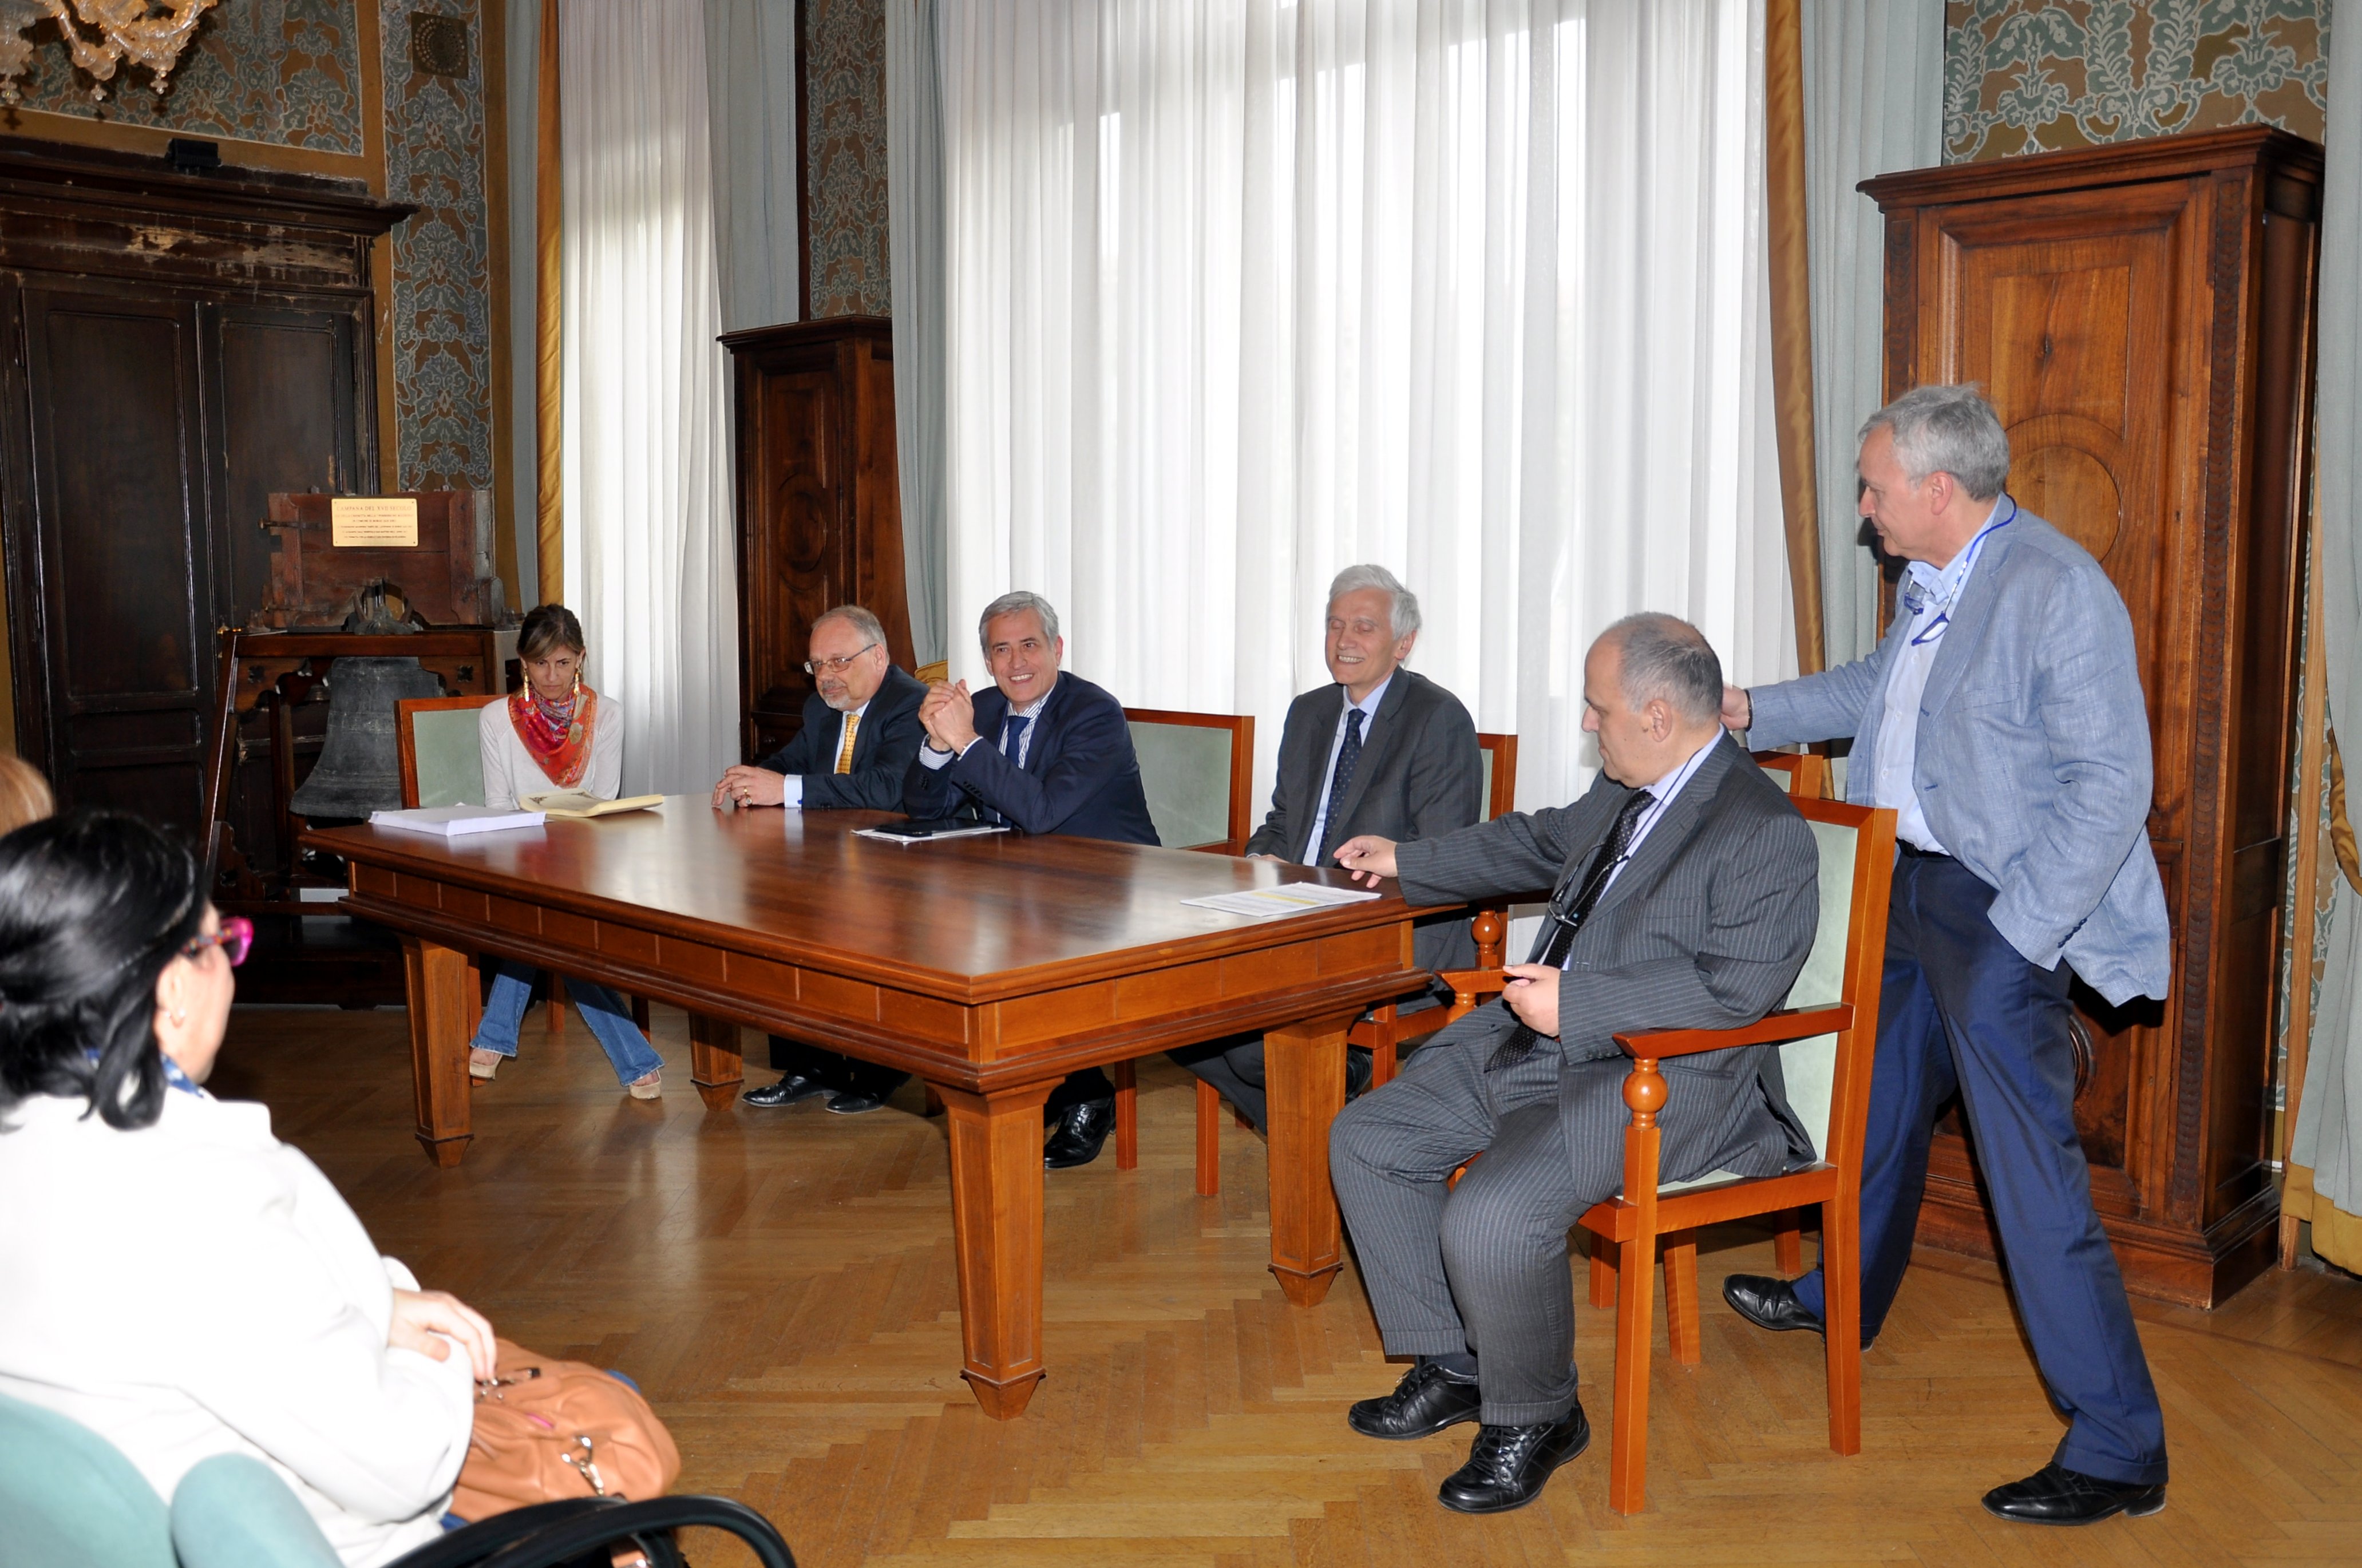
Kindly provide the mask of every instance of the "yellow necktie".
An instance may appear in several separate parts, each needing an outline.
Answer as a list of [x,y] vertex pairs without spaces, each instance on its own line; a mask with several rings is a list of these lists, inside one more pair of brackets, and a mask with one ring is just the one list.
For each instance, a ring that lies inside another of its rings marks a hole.
[[851,773],[855,734],[860,717],[857,713],[846,713],[844,718],[842,741],[834,769],[835,774],[844,775]]

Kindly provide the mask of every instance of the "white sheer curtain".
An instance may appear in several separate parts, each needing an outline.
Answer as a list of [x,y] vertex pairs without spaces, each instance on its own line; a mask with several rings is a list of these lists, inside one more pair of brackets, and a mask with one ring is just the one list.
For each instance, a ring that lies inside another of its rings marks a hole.
[[968,625],[988,597],[1017,585],[1045,592],[1066,614],[1070,666],[1134,704],[1256,713],[1264,791],[1289,696],[1320,680],[1321,595],[1336,569],[1361,559],[1391,565],[1422,598],[1428,624],[1413,665],[1461,694],[1483,728],[1519,733],[1521,803],[1562,802],[1585,783],[1596,756],[1579,732],[1580,654],[1597,630],[1631,610],[1670,610],[1703,626],[1739,681],[1777,679],[1795,668],[1771,414],[1761,172],[1761,0],[1253,0],[1210,7],[1187,0],[965,0],[940,12],[946,225],[951,657],[960,673],[981,673]]
[[951,634],[945,602],[944,264],[943,149],[936,0],[887,0],[885,20],[889,149],[889,237],[899,484],[903,539],[903,569],[915,659],[922,666],[946,658]]
[[1854,188],[1864,178],[1935,165],[1941,159],[1945,17],[1943,0],[1804,0],[1803,22],[1817,491],[1820,503],[1826,661],[1831,668],[1863,657],[1874,647],[1879,570],[1856,513],[1856,431],[1883,402],[1883,222],[1873,201]]
[[738,757],[737,618],[725,384],[711,177],[703,17],[698,0],[569,0],[564,10],[561,74],[564,150],[564,551],[567,600],[585,626],[590,683],[621,701],[629,725],[624,768],[624,792],[699,792]]

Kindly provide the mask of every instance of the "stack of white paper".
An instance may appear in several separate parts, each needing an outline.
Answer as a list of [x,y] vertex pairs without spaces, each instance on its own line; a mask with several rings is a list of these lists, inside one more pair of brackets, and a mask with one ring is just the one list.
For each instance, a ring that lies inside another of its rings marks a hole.
[[372,825],[450,838],[470,834],[543,826],[544,812],[468,805],[373,812],[370,820]]
[[1320,909],[1380,898],[1377,890],[1359,890],[1310,882],[1295,882],[1236,892],[1182,900],[1184,904],[1248,916],[1266,916],[1303,913]]

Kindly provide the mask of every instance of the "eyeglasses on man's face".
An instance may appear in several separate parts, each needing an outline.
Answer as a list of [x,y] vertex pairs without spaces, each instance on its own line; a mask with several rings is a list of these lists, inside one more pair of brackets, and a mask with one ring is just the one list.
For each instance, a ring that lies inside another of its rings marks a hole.
[[801,668],[809,675],[842,675],[868,652],[880,646],[874,641],[850,656],[805,661]]
[[200,935],[184,944],[180,950],[181,955],[193,960],[199,957],[206,948],[221,947],[232,968],[241,966],[248,955],[254,938],[254,926],[248,919],[239,916],[223,917],[215,933]]

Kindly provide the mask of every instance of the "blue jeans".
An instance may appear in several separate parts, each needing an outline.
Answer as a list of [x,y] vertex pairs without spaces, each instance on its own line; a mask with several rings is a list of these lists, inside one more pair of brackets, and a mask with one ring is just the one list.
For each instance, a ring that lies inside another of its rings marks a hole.
[[[626,1086],[662,1066],[662,1059],[634,1022],[627,1004],[618,994],[600,984],[568,977],[567,993],[612,1063],[621,1082]],[[485,1049],[511,1058],[516,1055],[521,1023],[529,1005],[536,966],[505,959],[498,963],[492,986],[471,1048]]]

